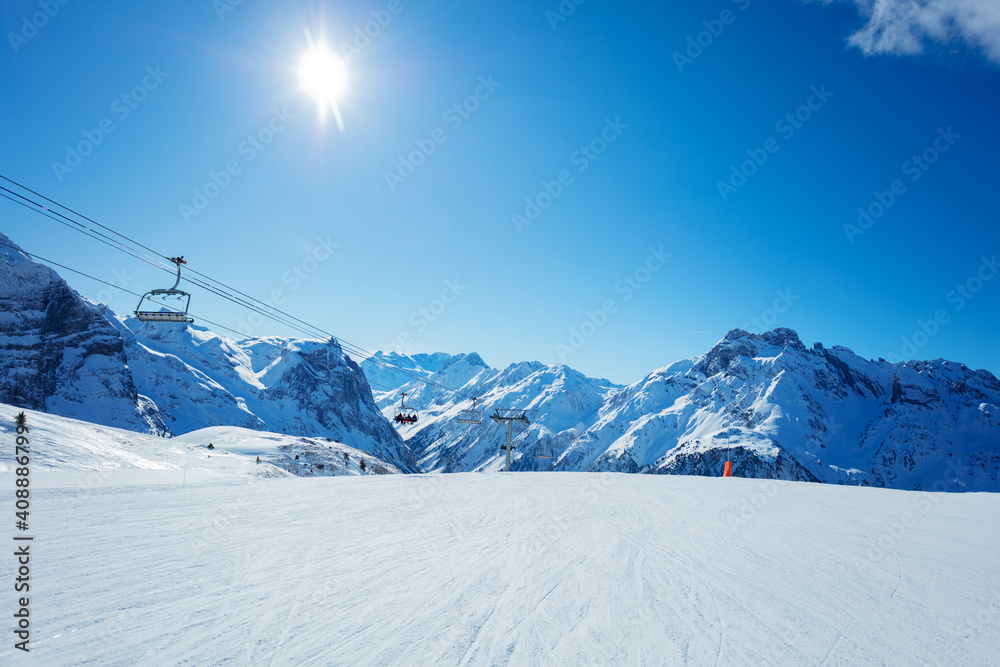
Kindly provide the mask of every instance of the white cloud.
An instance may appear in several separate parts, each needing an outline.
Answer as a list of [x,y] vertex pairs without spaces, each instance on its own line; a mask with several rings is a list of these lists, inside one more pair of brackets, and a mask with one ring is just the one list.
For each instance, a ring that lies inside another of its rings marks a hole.
[[[847,40],[868,55],[879,53],[908,54],[922,53],[927,42],[947,43],[955,40],[963,42],[971,48],[981,50],[992,62],[1000,64],[1000,0],[839,0],[853,3],[867,20],[867,24]],[[823,0],[827,3],[836,0]]]

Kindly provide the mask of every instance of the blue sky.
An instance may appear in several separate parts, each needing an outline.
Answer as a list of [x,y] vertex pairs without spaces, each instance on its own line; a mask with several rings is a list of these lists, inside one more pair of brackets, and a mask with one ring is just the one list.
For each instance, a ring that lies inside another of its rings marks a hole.
[[[626,384],[671,361],[703,353],[732,327],[794,327],[806,343],[844,344],[865,357],[948,358],[999,373],[1000,278],[989,260],[1000,251],[997,186],[1000,20],[987,9],[969,13],[967,0],[924,0],[870,18],[869,3],[732,2],[644,3],[560,2],[300,2],[50,3],[11,0],[2,6],[0,172],[168,255],[183,254],[193,268],[263,300],[277,295],[283,309],[370,350],[478,352],[494,367],[537,358]],[[27,250],[139,292],[171,284],[166,274],[1,199],[0,229]],[[301,87],[297,67],[306,50],[305,30],[337,51],[352,43],[347,89],[338,101],[344,132]],[[282,325],[247,321],[247,312],[192,286],[192,313],[255,334],[291,334]],[[72,287],[126,315],[135,308],[134,298],[64,271]],[[859,207],[873,216],[858,227]],[[67,155],[83,142],[84,157]]]

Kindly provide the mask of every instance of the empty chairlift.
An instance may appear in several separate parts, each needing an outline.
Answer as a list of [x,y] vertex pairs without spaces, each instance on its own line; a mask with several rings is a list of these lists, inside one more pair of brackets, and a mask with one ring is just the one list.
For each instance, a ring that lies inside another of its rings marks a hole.
[[552,459],[554,456],[554,452],[550,442],[543,442],[540,446],[536,453],[536,457],[542,459]]
[[[141,297],[134,314],[141,322],[168,323],[192,323],[194,319],[188,316],[188,311],[190,300],[190,294],[177,288],[181,279],[180,270],[181,264],[187,264],[183,257],[168,258],[177,268],[177,275],[174,285],[167,289],[155,289],[148,292]],[[160,302],[161,298],[178,299],[178,308],[171,310],[169,305]],[[159,305],[168,309],[152,310],[143,310],[144,303],[149,308]],[[180,305],[183,305],[183,310],[180,310]]]
[[482,424],[482,411],[476,411],[476,405],[478,398],[472,398],[473,404],[472,409],[461,410],[455,420],[461,423],[476,424]]

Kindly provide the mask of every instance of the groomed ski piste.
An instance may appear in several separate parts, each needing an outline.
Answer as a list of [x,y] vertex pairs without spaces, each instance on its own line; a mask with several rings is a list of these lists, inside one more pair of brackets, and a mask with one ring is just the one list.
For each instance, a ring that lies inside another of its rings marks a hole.
[[[678,665],[1000,664],[1000,498],[997,494],[916,492],[755,479],[585,473],[364,474],[355,466],[327,476],[298,476],[255,457],[278,456],[277,435],[227,430],[172,439],[150,437],[27,411],[32,443],[30,655],[14,649],[10,629],[0,651],[0,664],[77,665]],[[0,493],[13,514],[13,407],[0,405]],[[12,628],[14,549],[3,549],[4,615]],[[216,438],[210,460],[200,436]]]

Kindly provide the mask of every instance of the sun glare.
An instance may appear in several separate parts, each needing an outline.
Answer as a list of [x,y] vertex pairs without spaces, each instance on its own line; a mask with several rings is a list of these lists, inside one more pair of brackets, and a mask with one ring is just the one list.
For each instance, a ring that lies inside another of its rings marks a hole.
[[346,69],[342,60],[338,58],[325,49],[316,46],[308,52],[303,58],[300,65],[300,76],[303,86],[312,94],[323,101],[332,101],[339,97],[344,91],[346,84]]
[[343,94],[346,88],[347,78],[347,70],[344,62],[322,46],[310,45],[310,49],[302,59],[299,68],[300,81],[304,89],[317,99],[321,114],[328,107],[334,112],[340,131],[344,130],[343,122],[336,102]]

